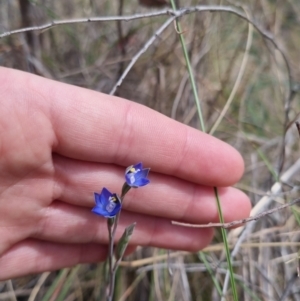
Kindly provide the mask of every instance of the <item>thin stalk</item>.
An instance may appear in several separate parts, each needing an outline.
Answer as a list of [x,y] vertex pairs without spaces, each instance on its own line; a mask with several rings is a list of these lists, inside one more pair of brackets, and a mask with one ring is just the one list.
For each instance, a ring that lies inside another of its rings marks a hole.
[[[181,26],[178,20],[179,19],[175,19],[176,29],[179,34],[180,41],[183,51],[192,88],[194,96],[198,114],[201,126],[203,132],[206,132],[199,99],[198,94],[197,88],[195,82],[193,71],[191,65],[186,47],[184,38],[182,32]],[[223,240],[225,247],[227,260],[230,272],[230,276],[232,288],[233,293],[234,301],[238,301],[236,288],[231,260],[230,252],[227,240],[226,234],[226,230],[222,228],[221,230],[222,232]],[[218,190],[216,186],[214,188],[220,221],[222,224],[224,221],[220,201],[218,195]],[[170,0],[173,11],[177,10],[174,0]]]
[[[176,29],[179,34],[180,42],[183,50],[184,56],[186,63],[190,79],[191,85],[193,92],[200,122],[202,131],[206,132],[200,104],[200,102],[196,85],[192,68],[189,58],[187,49],[185,44],[185,40],[183,36],[181,26],[178,20],[176,19],[175,18]],[[176,10],[176,6],[174,0],[171,0],[172,9],[175,11]]]
[[73,280],[76,274],[77,274],[80,267],[80,265],[78,265],[72,269],[71,272],[65,282],[59,295],[55,300],[57,301],[61,301],[66,300],[66,296],[69,290],[73,283]]
[[109,273],[109,285],[107,299],[109,301],[111,301],[113,297],[113,293],[114,289],[113,280],[114,276],[113,272],[113,268],[112,263],[114,254],[113,249],[114,243],[114,238],[112,226],[116,224],[116,220],[114,219],[109,219],[107,222],[109,236],[108,255]]
[[[107,301],[112,301],[113,299],[115,283],[116,274],[118,266],[122,258],[116,261],[113,266],[114,250],[114,246],[115,236],[120,216],[121,212],[121,209],[116,216],[112,219],[108,219],[107,224],[108,225],[109,241],[108,259],[109,267],[109,288],[107,297]],[[122,192],[121,196],[120,198],[122,204],[123,200],[126,194],[126,193],[132,188],[125,184],[123,185]]]
[[[119,212],[116,216],[114,220],[114,224],[112,232],[112,239],[114,242],[114,239],[115,235],[119,220],[121,212],[120,210]],[[132,188],[125,183],[127,182],[125,182],[122,188],[122,191],[120,199],[121,201],[121,205],[123,202],[123,200],[126,194],[130,189]]]
[[220,296],[222,296],[222,290],[219,283],[217,279],[214,275],[209,263],[207,260],[204,252],[199,252],[198,254],[200,258],[203,262],[207,270],[210,275],[212,280],[219,295]]
[[[221,231],[224,244],[225,248],[226,254],[230,276],[232,291],[234,300],[237,301],[238,301],[238,297],[236,287],[234,276],[233,268],[231,263],[231,259],[230,252],[227,239],[227,234],[225,229],[221,227]],[[214,191],[217,202],[218,208],[219,218],[221,223],[225,223],[224,222],[222,211],[218,194],[218,191],[216,187],[214,187]]]
[[42,300],[43,301],[49,301],[52,296],[53,298],[53,295],[61,290],[62,284],[67,276],[70,270],[69,268],[66,268],[62,270],[61,269],[57,277],[55,278],[47,292],[44,296]]

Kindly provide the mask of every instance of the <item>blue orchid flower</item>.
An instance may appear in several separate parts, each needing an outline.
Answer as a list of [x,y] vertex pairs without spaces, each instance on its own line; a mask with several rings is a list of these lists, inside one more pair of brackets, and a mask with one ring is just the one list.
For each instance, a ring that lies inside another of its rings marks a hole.
[[112,218],[116,216],[116,214],[120,211],[122,206],[120,198],[117,194],[112,194],[108,189],[104,188],[103,188],[100,194],[94,192],[94,196],[96,205],[92,210],[92,212],[98,215],[100,215],[107,218]]
[[126,169],[125,174],[126,184],[133,188],[137,188],[143,186],[144,186],[150,183],[149,179],[147,179],[147,178],[150,168],[143,169],[142,163],[138,163],[138,164],[130,166]]

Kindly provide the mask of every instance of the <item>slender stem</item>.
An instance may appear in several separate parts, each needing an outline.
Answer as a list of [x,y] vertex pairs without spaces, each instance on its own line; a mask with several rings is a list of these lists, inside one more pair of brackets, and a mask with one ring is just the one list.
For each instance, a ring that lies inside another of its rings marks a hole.
[[114,219],[113,223],[108,220],[108,224],[109,242],[108,258],[109,268],[109,285],[108,290],[107,301],[112,301],[114,292],[115,280],[115,265],[113,266],[114,248],[114,240],[117,227],[121,211],[119,211],[119,212]]
[[[194,96],[195,100],[200,121],[201,127],[203,132],[206,132],[204,122],[202,115],[198,93],[194,78],[193,71],[190,62],[184,39],[179,21],[176,18],[176,29],[179,34],[180,40],[184,55],[189,75]],[[229,268],[230,272],[233,295],[233,299],[236,301],[238,300],[237,293],[231,261],[231,257],[226,235],[226,230],[222,228],[221,230],[226,251],[226,255]],[[219,216],[221,223],[224,223],[222,211],[220,201],[218,195],[218,191],[217,187],[214,187]],[[171,0],[171,4],[174,11],[176,11],[175,1]]]
[[[114,266],[112,262],[114,255],[114,244],[115,236],[117,228],[121,213],[121,209],[113,220],[113,222],[110,221],[112,220],[108,220],[109,245],[108,257],[109,267],[109,289],[107,299],[107,301],[112,301],[114,292],[115,282],[116,272],[119,264],[122,258],[121,258],[114,263]],[[122,204],[124,198],[126,194],[131,188],[130,186],[124,188],[125,183],[123,186],[122,190],[122,194],[120,198]]]
[[[112,238],[114,242],[114,240],[116,231],[120,217],[121,213],[121,209],[118,214],[117,214],[115,218],[114,225],[112,232]],[[122,205],[125,196],[131,188],[131,187],[126,184],[126,182],[125,182],[122,188],[122,193],[120,198],[121,202]]]
[[117,227],[121,211],[116,215],[115,220],[113,225],[113,229],[111,226],[109,229],[109,293],[107,301],[112,301],[113,295],[114,294],[115,280],[117,267],[120,261],[121,260],[116,261],[113,266],[112,261],[113,256],[114,258],[114,240]]
[[[195,97],[195,101],[200,122],[202,131],[206,133],[204,121],[203,119],[202,112],[200,105],[200,102],[196,85],[192,68],[188,54],[183,34],[180,23],[179,22],[177,18],[175,21],[176,25],[176,29],[179,35],[180,41],[183,51],[189,75],[194,97]],[[177,7],[176,9],[175,1],[171,0],[171,5],[173,10],[176,11]]]
[[108,301],[112,301],[113,299],[114,290],[115,284],[115,274],[116,274],[113,268],[111,275],[110,286],[111,292],[109,296]]
[[[233,268],[231,263],[231,259],[230,252],[227,239],[227,234],[225,229],[221,227],[221,231],[224,244],[225,248],[227,261],[230,275],[231,284],[233,296],[234,301],[238,301],[238,297],[237,293],[236,284],[235,282]],[[223,214],[222,215],[222,210],[218,194],[218,190],[215,186],[214,188],[214,191],[217,202],[219,217],[221,223],[224,223]]]
[[107,301],[111,301],[112,300],[114,287],[113,286],[113,278],[114,276],[113,271],[113,267],[112,263],[114,254],[113,253],[113,249],[114,241],[113,236],[112,225],[115,225],[116,221],[114,221],[114,223],[110,220],[109,219],[107,223],[109,236],[108,255],[109,273],[109,285],[108,290]]
[[210,275],[210,276],[219,295],[220,296],[222,296],[222,290],[218,281],[217,277],[215,275],[214,271],[213,271],[211,266],[207,260],[204,252],[199,252],[198,255],[203,262],[207,270]]
[[120,216],[121,212],[120,210],[119,213],[116,215],[115,220],[112,231],[112,240],[114,241],[116,231]]

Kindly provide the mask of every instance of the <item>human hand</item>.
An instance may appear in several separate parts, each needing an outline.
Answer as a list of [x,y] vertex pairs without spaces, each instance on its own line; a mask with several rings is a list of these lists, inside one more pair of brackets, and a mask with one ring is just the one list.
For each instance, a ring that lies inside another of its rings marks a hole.
[[247,217],[251,207],[247,197],[237,189],[227,187],[238,181],[243,172],[243,160],[233,148],[219,140],[168,118],[144,106],[119,98],[49,80],[22,72],[0,67],[1,92],[0,132],[0,280],[64,267],[82,263],[104,260],[107,253],[107,225],[105,219],[90,213],[94,204],[93,193],[101,191],[102,187],[107,187],[110,191],[119,193],[124,180],[125,167],[140,162],[151,169],[150,178],[151,184],[141,189],[133,189],[126,195],[117,233],[118,240],[125,227],[135,221],[137,225],[130,241],[132,250],[137,245],[196,251],[208,245],[213,235],[213,229],[188,228],[170,224],[172,220],[190,223],[201,223],[218,222],[218,214],[212,186],[225,187],[218,189],[226,222]]

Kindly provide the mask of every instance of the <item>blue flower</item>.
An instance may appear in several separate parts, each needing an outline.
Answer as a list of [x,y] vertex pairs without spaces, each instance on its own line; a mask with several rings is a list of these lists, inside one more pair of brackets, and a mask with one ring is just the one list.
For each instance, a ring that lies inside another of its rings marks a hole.
[[112,218],[116,216],[116,214],[120,211],[122,204],[121,206],[121,201],[118,195],[116,194],[112,194],[108,189],[104,188],[103,188],[100,194],[94,192],[94,196],[96,205],[92,210],[93,213],[100,215],[107,218]]
[[150,168],[144,169],[143,168],[142,163],[138,163],[138,164],[130,166],[126,169],[125,174],[126,183],[131,187],[136,188],[147,185],[150,181],[147,178]]

